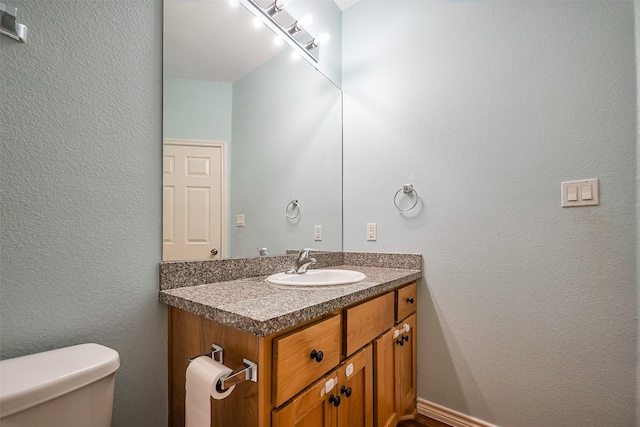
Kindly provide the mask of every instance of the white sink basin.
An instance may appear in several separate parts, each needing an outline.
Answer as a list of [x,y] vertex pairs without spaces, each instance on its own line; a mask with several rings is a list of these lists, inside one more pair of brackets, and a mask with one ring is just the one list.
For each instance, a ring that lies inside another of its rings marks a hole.
[[328,269],[313,269],[301,274],[294,274],[278,273],[267,277],[266,282],[278,285],[311,287],[332,286],[352,284],[362,281],[366,278],[366,275],[360,272],[350,270]]

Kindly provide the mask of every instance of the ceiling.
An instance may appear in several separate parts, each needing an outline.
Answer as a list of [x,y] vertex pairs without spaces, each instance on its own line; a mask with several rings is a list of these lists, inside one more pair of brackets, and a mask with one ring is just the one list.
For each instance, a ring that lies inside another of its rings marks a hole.
[[[253,15],[238,3],[228,1],[176,0],[166,0],[164,7],[165,14],[164,31],[164,77],[223,82],[234,82],[247,74],[288,47],[284,45],[277,46],[273,41],[275,36],[265,25],[253,26]],[[340,9],[344,11],[359,0],[334,0]]]
[[357,3],[360,0],[334,0],[334,1],[342,11],[343,11]]
[[195,1],[167,0],[164,7],[165,13],[164,34],[164,76],[168,77],[223,82],[234,82],[285,49],[287,45],[277,46],[273,41],[274,35],[264,24],[257,27],[253,24],[253,15],[238,3],[234,7],[228,1]]

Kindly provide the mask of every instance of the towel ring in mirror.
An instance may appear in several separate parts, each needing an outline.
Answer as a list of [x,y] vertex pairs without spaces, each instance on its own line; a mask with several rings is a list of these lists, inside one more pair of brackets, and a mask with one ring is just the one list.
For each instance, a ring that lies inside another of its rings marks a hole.
[[[414,189],[412,184],[406,184],[399,190],[395,193],[394,198],[394,204],[397,209],[401,211],[407,211],[411,210],[417,205],[418,199],[418,194],[416,190]],[[397,197],[398,195],[401,191],[405,194],[409,194],[413,193],[415,196],[415,201],[410,207],[406,208],[402,208],[398,205],[397,201]]]
[[299,216],[300,210],[299,204],[297,199],[295,199],[290,202],[289,203],[286,208],[286,216],[290,219],[295,219]]

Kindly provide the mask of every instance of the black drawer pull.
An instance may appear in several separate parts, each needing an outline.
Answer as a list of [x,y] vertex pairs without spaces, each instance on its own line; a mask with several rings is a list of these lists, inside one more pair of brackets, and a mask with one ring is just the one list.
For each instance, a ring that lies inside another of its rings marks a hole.
[[341,394],[345,394],[348,399],[352,394],[352,388],[350,387],[342,386],[341,390]]
[[400,346],[404,346],[404,343],[408,341],[409,341],[409,336],[405,335],[404,335],[397,339],[396,343],[400,345]]
[[329,399],[329,403],[331,403],[336,407],[338,407],[339,406],[341,402],[341,398],[338,396],[334,396],[332,393]]
[[316,360],[316,362],[321,362],[323,359],[324,355],[322,351],[316,351],[315,349],[311,351],[310,358]]
[[414,298],[408,298],[406,299],[407,303],[412,304],[414,303]]

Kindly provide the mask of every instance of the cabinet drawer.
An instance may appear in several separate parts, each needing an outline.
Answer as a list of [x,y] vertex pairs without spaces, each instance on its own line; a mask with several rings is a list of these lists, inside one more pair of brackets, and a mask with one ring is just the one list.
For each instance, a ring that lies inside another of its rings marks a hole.
[[279,406],[311,383],[336,366],[340,361],[341,320],[339,314],[273,340],[274,394],[274,404]]
[[385,331],[394,324],[394,293],[390,292],[379,297],[351,308],[345,310],[345,323],[346,327],[345,336],[345,356],[349,356]]
[[396,301],[396,312],[395,321],[397,322],[403,319],[410,314],[416,312],[417,300],[417,285],[415,281],[412,284],[396,290],[395,292],[397,296]]

